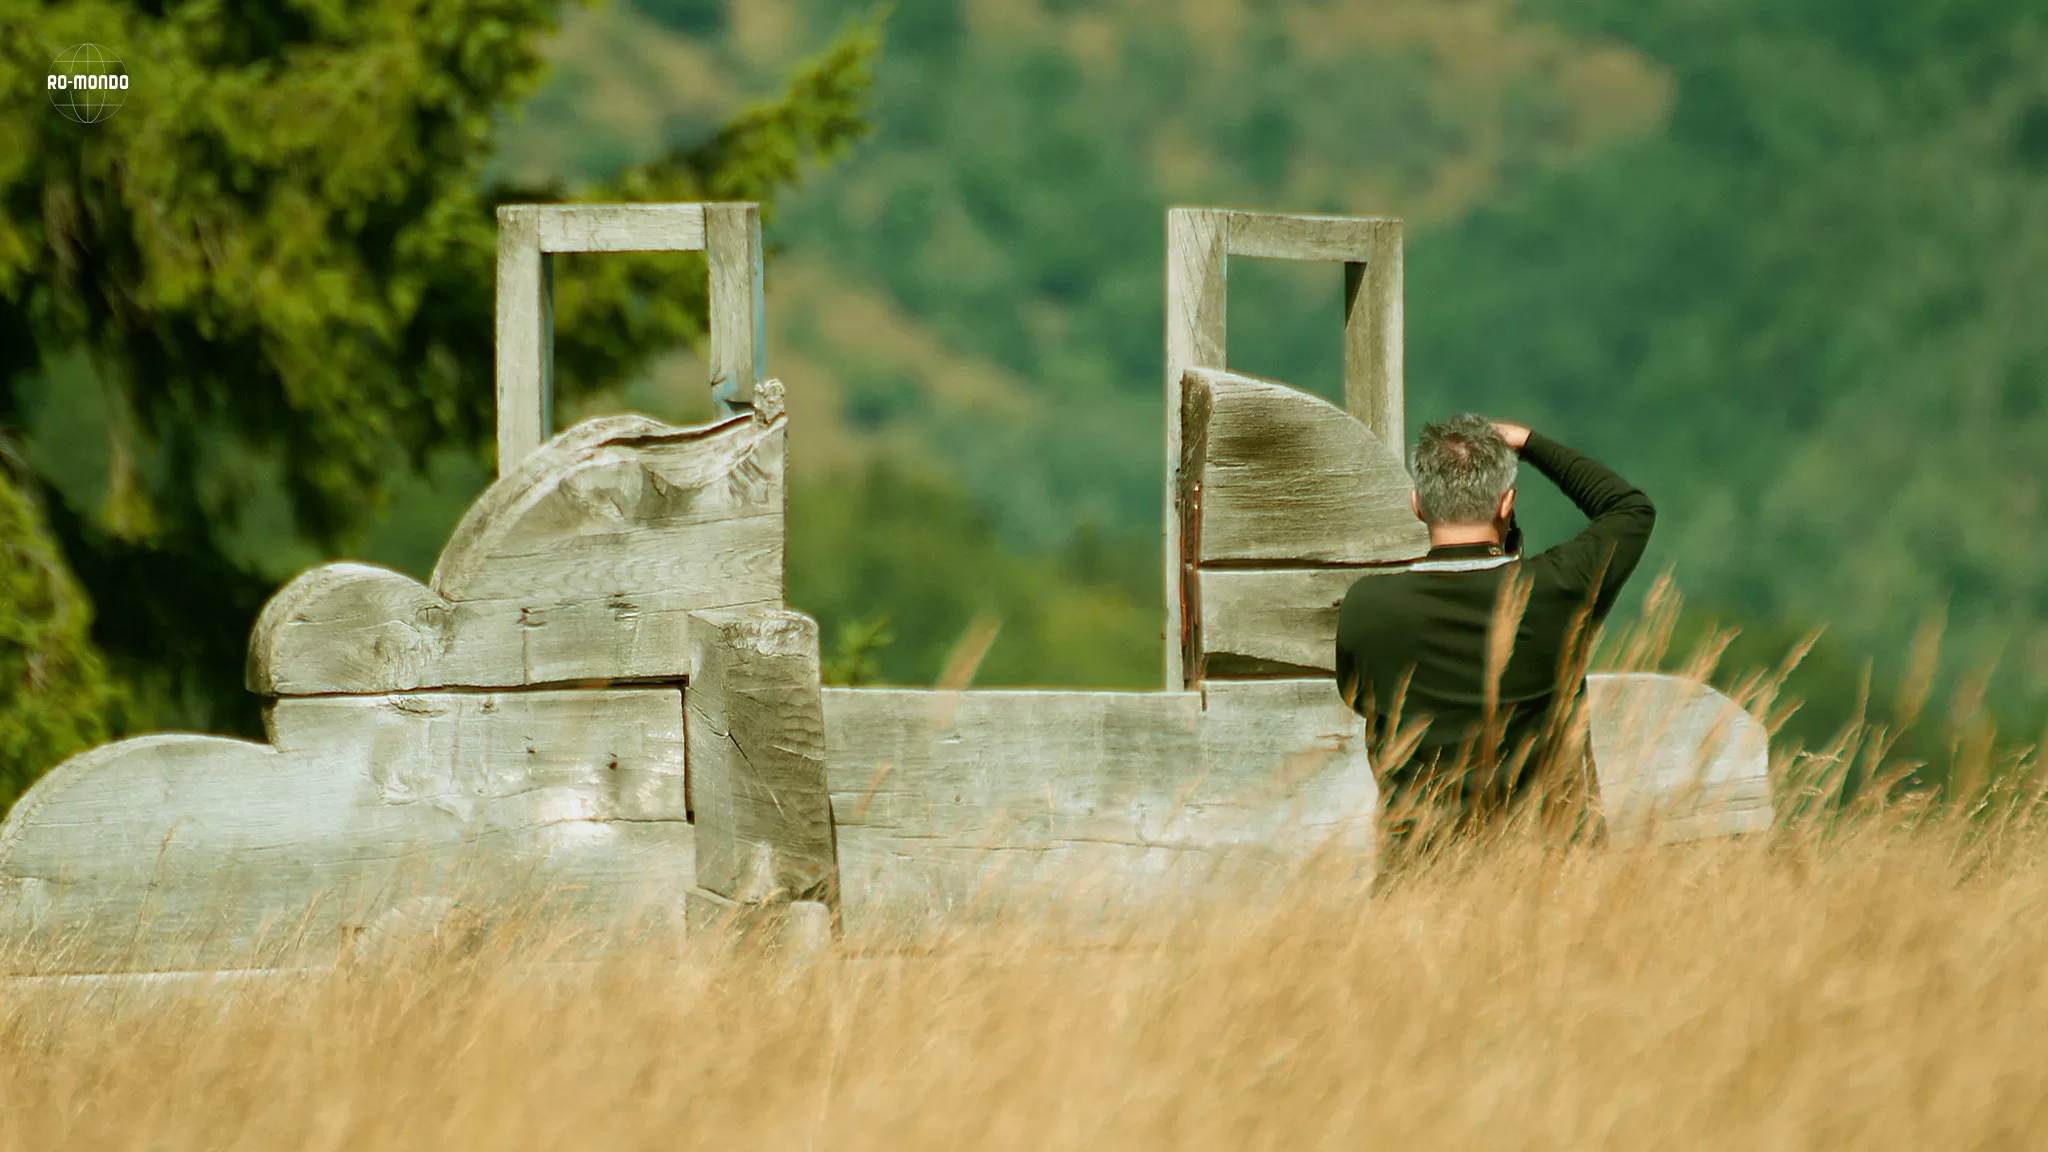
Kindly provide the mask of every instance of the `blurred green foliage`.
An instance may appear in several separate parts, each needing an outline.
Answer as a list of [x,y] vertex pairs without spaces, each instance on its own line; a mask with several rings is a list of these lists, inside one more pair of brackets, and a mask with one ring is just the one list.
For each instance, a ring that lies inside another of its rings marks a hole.
[[[774,199],[784,187],[861,136],[877,22],[854,21],[774,98],[741,110],[716,133],[575,186],[512,187],[483,180],[499,120],[533,90],[561,6],[551,0],[438,0],[430,4],[153,4],[92,0],[56,6],[8,0],[0,16],[0,424],[25,442],[24,463],[0,502],[0,541],[15,564],[0,590],[20,632],[1,643],[0,771],[19,782],[108,724],[259,732],[256,703],[240,686],[248,628],[267,593],[297,566],[356,546],[391,495],[452,450],[480,461],[490,444],[496,203],[556,199]],[[607,386],[660,349],[702,338],[702,265],[623,256],[571,281],[558,353],[567,392]],[[119,115],[85,126],[54,114],[41,89],[51,59],[84,40],[108,44],[128,62],[133,87]],[[126,718],[107,715],[99,654],[138,706]]]
[[878,462],[855,475],[798,483],[791,488],[789,525],[789,601],[818,618],[826,645],[840,648],[829,681],[931,685],[939,678],[946,655],[977,617],[992,617],[1002,629],[974,681],[984,685],[1055,684],[1118,686],[1155,682],[1162,674],[1159,595],[1133,591],[1157,585],[1146,541],[1107,541],[1100,530],[1084,523],[1061,551],[1021,553],[1003,540],[990,513],[951,483],[897,463]]
[[88,635],[92,608],[55,546],[18,458],[7,445],[8,458],[0,462],[0,604],[0,719],[0,805],[32,781],[42,767],[103,739],[120,697]]

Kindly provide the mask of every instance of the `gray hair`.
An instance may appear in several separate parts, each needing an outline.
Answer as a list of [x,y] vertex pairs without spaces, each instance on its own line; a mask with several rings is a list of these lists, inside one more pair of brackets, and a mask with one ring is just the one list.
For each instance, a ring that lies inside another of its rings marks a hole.
[[1413,467],[1419,515],[1424,522],[1431,525],[1485,523],[1493,521],[1501,498],[1515,483],[1519,457],[1486,418],[1468,412],[1438,423],[1425,424],[1414,451]]

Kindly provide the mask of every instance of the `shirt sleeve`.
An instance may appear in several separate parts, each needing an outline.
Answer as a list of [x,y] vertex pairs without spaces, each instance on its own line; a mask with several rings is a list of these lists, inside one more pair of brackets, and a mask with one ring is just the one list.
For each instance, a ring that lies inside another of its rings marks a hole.
[[1643,555],[1654,526],[1656,512],[1648,496],[1606,466],[1532,430],[1520,455],[1557,486],[1591,522],[1576,536],[1537,557],[1567,586],[1592,596],[1595,618],[1604,617]]

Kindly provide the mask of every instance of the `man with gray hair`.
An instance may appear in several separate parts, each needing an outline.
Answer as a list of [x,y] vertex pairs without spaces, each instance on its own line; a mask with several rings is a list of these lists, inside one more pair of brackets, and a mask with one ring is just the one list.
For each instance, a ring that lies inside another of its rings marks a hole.
[[[1599,839],[1604,827],[1579,713],[1589,639],[1643,555],[1656,515],[1648,497],[1604,466],[1527,428],[1467,414],[1425,426],[1414,452],[1414,510],[1430,531],[1427,557],[1399,573],[1367,576],[1353,584],[1341,607],[1336,644],[1336,681],[1347,702],[1364,716],[1382,795],[1382,870],[1390,873],[1458,837],[1512,817],[1534,800],[1541,825],[1572,840]],[[1524,560],[1513,515],[1518,454],[1559,487],[1591,522],[1571,540]]]

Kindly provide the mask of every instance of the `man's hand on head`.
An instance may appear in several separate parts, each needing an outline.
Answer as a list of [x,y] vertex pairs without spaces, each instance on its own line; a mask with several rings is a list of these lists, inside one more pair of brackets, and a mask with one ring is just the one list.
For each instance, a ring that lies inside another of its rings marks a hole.
[[1495,420],[1491,425],[1509,446],[1519,452],[1525,446],[1531,431],[1527,426]]

